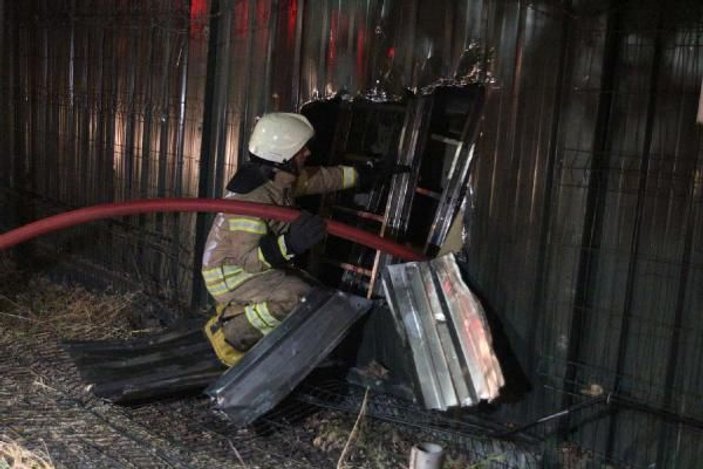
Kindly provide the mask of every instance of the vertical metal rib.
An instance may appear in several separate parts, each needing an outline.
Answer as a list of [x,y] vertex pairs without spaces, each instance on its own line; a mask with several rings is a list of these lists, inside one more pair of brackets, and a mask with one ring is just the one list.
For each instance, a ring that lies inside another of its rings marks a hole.
[[[610,146],[609,136],[612,102],[617,80],[616,66],[619,60],[622,22],[622,13],[615,0],[611,0],[607,23],[597,116],[592,153],[591,169],[587,195],[586,210],[581,239],[581,251],[578,266],[574,304],[568,340],[568,347],[566,359],[567,366],[563,381],[564,394],[562,407],[569,407],[572,403],[572,397],[577,370],[573,364],[580,358],[581,338],[580,328],[586,312],[593,300],[593,282],[598,266],[598,250],[603,229],[603,219],[605,212],[605,195],[608,183],[607,171]],[[565,418],[560,429],[563,435],[569,428]]]
[[295,42],[294,55],[292,65],[292,92],[291,96],[292,104],[292,109],[296,110],[300,110],[300,99],[302,64],[301,57],[302,53],[303,19],[305,8],[305,0],[297,0],[296,22],[295,31]]
[[391,266],[387,269],[383,284],[391,311],[394,316],[402,321],[400,326],[405,332],[411,347],[412,357],[425,406],[431,409],[446,409],[441,387],[436,375],[428,349],[429,345],[424,338],[423,324],[418,314],[411,285],[411,279],[404,265],[400,266]]
[[[541,317],[544,317],[546,300],[549,263],[549,253],[548,253],[552,219],[553,191],[556,164],[558,156],[560,133],[562,129],[560,118],[562,110],[562,104],[566,88],[567,70],[570,63],[569,52],[573,50],[573,43],[570,33],[574,21],[567,14],[563,14],[562,19],[561,44],[558,69],[554,94],[554,104],[552,110],[552,123],[549,138],[549,148],[545,171],[544,196],[542,207],[542,218],[539,231],[539,246],[534,287],[535,291],[531,316],[533,324],[537,325]],[[536,342],[539,328],[535,327],[530,335],[528,351],[530,355],[528,361],[529,369],[536,370],[537,354]],[[567,0],[565,5],[566,9],[570,7],[571,2]]]
[[474,157],[475,143],[479,127],[485,93],[483,87],[478,87],[476,99],[472,106],[462,130],[461,141],[456,150],[448,177],[447,185],[442,194],[425,247],[426,253],[431,246],[440,247],[444,241],[454,217],[458,210],[467,188],[468,173]]
[[[618,349],[613,390],[618,392],[627,357],[628,344],[631,339],[630,334],[630,328],[632,316],[632,308],[635,291],[635,281],[639,264],[640,233],[645,207],[645,199],[649,175],[649,168],[654,122],[656,114],[656,102],[662,65],[662,57],[664,44],[663,31],[664,6],[661,4],[653,54],[644,138],[640,167],[639,184],[637,194],[634,225],[630,245],[630,257],[627,271],[625,297],[622,313],[622,317],[618,339]],[[617,429],[617,417],[611,414],[606,452],[606,457],[612,457],[615,445],[615,437]]]
[[[227,60],[226,56],[229,50],[230,29],[232,14],[232,0],[212,0],[211,7],[210,33],[207,57],[207,69],[205,87],[204,110],[199,168],[198,197],[203,198],[214,197],[218,190],[218,172],[218,152],[225,102],[222,96],[226,82],[222,79],[228,77],[225,73]],[[191,303],[195,308],[205,303],[206,295],[203,281],[200,273],[201,259],[210,224],[211,216],[204,213],[199,213],[196,220],[196,230],[194,243],[196,252],[193,273],[193,287]]]
[[[385,220],[381,228],[381,236],[396,237],[406,231],[415,194],[414,189],[417,184],[420,168],[420,159],[424,151],[434,100],[432,96],[420,96],[415,103],[407,108],[406,115],[398,145],[398,155],[397,164],[412,167],[412,172],[395,175],[389,189],[385,211]],[[384,268],[393,261],[392,257],[377,251],[375,255],[370,282],[369,295],[380,290],[380,286],[377,282],[378,275],[383,272]]]

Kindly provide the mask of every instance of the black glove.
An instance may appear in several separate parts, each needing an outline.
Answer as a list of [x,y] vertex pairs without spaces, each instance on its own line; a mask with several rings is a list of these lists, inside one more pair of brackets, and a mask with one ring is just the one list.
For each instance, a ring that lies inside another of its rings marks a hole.
[[355,166],[358,176],[357,189],[361,192],[366,192],[372,189],[378,184],[387,180],[394,175],[410,171],[410,167],[399,165],[382,160],[373,162],[370,161],[360,165]]
[[284,235],[285,244],[289,252],[296,255],[303,253],[323,239],[326,232],[324,220],[319,215],[314,215],[308,212],[302,212],[300,216],[290,224],[289,232]]

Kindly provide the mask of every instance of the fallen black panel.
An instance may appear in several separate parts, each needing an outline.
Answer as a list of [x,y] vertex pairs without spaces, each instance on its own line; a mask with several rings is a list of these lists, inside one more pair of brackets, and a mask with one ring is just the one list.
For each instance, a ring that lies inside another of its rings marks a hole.
[[215,381],[226,368],[217,360],[202,330],[203,321],[199,319],[184,323],[162,333],[127,341],[109,341],[69,342],[62,344],[72,358],[82,378],[88,385],[93,394],[116,403],[126,403],[161,398],[199,391]]
[[220,379],[207,389],[206,393],[214,400],[216,409],[222,411],[236,426],[245,426],[270,410],[284,398],[339,344],[350,328],[371,307],[372,302],[364,298],[329,289],[315,288],[304,300],[280,325],[255,345],[238,364],[226,372]]

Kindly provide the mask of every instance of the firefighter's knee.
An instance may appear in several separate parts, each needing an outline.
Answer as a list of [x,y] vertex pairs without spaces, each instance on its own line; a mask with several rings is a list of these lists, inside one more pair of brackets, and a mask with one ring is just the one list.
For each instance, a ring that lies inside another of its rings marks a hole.
[[217,314],[206,324],[206,331],[216,353],[222,362],[229,366],[239,361],[242,355],[258,342],[261,338],[274,330],[299,301],[295,296],[291,296],[289,301],[262,302],[249,304],[245,306],[233,304],[217,307]]
[[224,337],[226,338],[227,342],[237,349],[246,352],[263,337],[262,333],[250,324],[245,314],[241,314],[225,322],[223,326]]

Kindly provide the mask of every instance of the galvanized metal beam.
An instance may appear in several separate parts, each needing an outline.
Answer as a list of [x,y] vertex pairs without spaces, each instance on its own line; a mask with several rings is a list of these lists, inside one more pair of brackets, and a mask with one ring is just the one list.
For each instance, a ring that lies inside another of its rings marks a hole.
[[394,318],[409,344],[419,387],[426,408],[445,410],[451,407],[474,405],[481,401],[495,399],[504,383],[501,369],[492,347],[492,340],[483,309],[462,279],[453,254],[425,262],[414,262],[388,266],[384,274],[383,287]]

